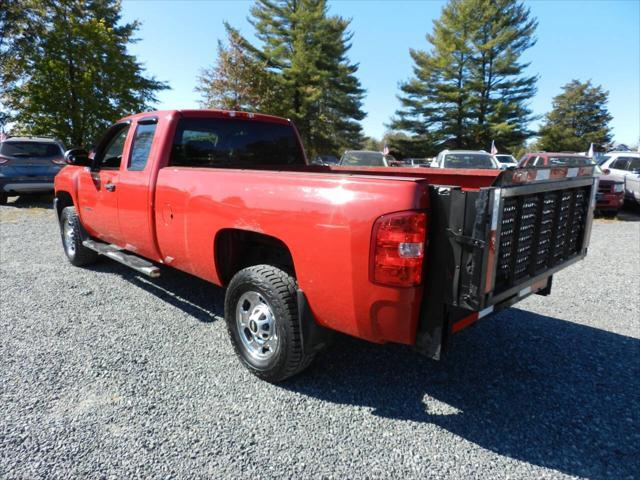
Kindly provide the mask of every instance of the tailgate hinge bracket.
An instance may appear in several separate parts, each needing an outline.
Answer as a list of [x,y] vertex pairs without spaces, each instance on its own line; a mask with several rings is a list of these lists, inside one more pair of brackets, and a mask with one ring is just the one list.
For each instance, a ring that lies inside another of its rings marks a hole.
[[458,233],[448,228],[447,231],[447,235],[452,238],[457,242],[463,245],[467,246],[481,249],[485,247],[486,242],[472,237],[466,236],[460,233]]

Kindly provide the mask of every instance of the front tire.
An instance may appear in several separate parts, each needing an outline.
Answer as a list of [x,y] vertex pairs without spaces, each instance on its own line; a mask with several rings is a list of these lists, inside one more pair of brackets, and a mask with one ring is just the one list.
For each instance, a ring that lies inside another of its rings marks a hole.
[[71,264],[78,267],[89,265],[96,262],[99,256],[96,252],[84,246],[81,242],[87,237],[80,223],[75,207],[67,207],[62,210],[60,221],[60,225],[63,248],[68,259]]
[[314,356],[303,353],[298,315],[295,279],[284,271],[269,265],[256,265],[239,271],[231,280],[225,298],[225,318],[230,338],[237,355],[245,367],[252,373],[262,379],[273,383],[282,381],[304,370],[311,362]]
[[5,193],[0,193],[0,205],[6,205],[8,200],[8,195]]

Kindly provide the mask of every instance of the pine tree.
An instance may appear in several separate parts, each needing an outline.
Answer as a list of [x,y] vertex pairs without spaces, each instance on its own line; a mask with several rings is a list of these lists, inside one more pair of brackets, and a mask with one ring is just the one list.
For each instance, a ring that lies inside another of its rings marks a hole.
[[17,131],[34,135],[56,136],[70,145],[86,145],[95,140],[110,123],[124,115],[145,109],[149,103],[155,101],[154,93],[168,86],[144,75],[142,66],[135,57],[127,53],[127,45],[134,41],[133,36],[139,26],[137,22],[121,24],[120,2],[116,0],[39,0],[34,17],[40,33],[33,46],[19,51],[13,58],[19,75],[4,93],[3,98],[15,119]]
[[545,122],[540,129],[538,143],[541,149],[548,151],[586,151],[592,142],[597,150],[606,150],[611,144],[612,139],[609,124],[612,118],[607,109],[608,93],[600,86],[593,86],[590,81],[584,82],[573,80],[562,87],[563,92],[553,99],[553,109],[546,115]]
[[523,73],[530,64],[519,62],[522,53],[535,44],[534,33],[538,23],[530,17],[530,11],[522,3],[512,0],[478,0],[476,6],[478,29],[474,30],[471,40],[474,57],[470,73],[473,111],[473,144],[478,148],[487,148],[494,139],[498,147],[503,147],[510,151],[522,145],[533,133],[528,128],[528,124],[533,118],[526,102],[536,94],[536,76],[527,76]]
[[[337,16],[329,16],[326,0],[257,0],[251,10],[250,21],[255,29],[259,44],[254,46],[242,37],[236,42],[244,51],[243,55],[253,58],[265,66],[268,75],[269,96],[258,103],[263,112],[291,118],[296,124],[309,154],[324,153],[338,153],[340,149],[358,147],[362,140],[360,121],[365,116],[361,109],[364,92],[356,76],[357,65],[350,63],[347,54],[350,47],[351,35],[347,30],[350,22]],[[218,95],[220,91],[216,85],[214,95]]]
[[430,155],[443,148],[488,148],[493,139],[500,148],[510,149],[518,146],[533,133],[526,128],[532,117],[526,102],[534,95],[536,78],[522,74],[528,65],[520,62],[521,53],[534,44],[535,20],[531,19],[529,10],[517,0],[451,0],[443,9],[441,17],[434,22],[433,33],[426,36],[431,47],[430,51],[410,50],[414,65],[414,77],[401,85],[401,108],[391,122],[391,128],[412,133]]

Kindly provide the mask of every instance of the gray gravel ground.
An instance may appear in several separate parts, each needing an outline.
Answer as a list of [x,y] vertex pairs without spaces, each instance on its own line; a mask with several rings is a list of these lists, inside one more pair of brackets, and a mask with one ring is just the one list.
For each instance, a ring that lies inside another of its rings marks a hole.
[[557,275],[551,297],[534,297],[457,335],[454,352],[443,362],[432,362],[399,345],[377,346],[343,337],[305,373],[280,387],[260,382],[240,367],[229,344],[221,317],[223,291],[179,272],[165,271],[159,280],[148,280],[106,259],[88,270],[71,267],[63,255],[53,214],[46,201],[20,201],[0,209],[0,478],[121,477],[382,478],[638,478],[640,474],[640,215],[628,214],[625,221],[597,220],[588,259]]

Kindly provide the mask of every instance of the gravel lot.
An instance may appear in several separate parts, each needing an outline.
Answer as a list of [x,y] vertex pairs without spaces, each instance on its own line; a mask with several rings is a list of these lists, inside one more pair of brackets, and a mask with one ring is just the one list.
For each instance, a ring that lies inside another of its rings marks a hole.
[[49,200],[16,202],[0,209],[0,478],[122,477],[383,478],[639,478],[640,467],[640,214],[626,213],[623,221],[597,220],[588,258],[556,276],[551,297],[534,297],[457,335],[454,352],[443,362],[432,362],[399,345],[377,346],[343,337],[305,373],[280,387],[262,383],[242,369],[233,354],[221,317],[223,291],[179,272],[165,271],[160,279],[150,280],[106,259],[91,269],[73,268],[64,257]]

